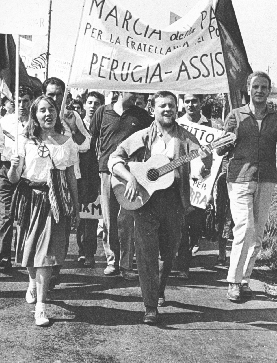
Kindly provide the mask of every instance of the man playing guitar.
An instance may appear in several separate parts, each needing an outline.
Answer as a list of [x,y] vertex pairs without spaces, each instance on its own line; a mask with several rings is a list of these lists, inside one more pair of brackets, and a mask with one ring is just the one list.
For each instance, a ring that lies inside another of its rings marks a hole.
[[[190,167],[189,163],[185,163],[174,170],[174,180],[171,186],[166,185],[164,189],[155,191],[149,200],[138,209],[134,210],[135,224],[136,257],[143,299],[146,310],[143,321],[147,324],[158,324],[158,312],[157,307],[163,305],[165,301],[164,293],[166,282],[172,267],[172,262],[180,243],[182,215],[191,208],[190,201],[190,190],[189,179]],[[137,198],[140,192],[140,187],[135,176],[128,170],[127,161],[134,161],[144,162],[152,156],[162,154],[167,156],[171,160],[175,160],[195,150],[199,150],[199,154],[203,162],[202,173],[206,175],[211,166],[212,156],[201,150],[196,137],[176,123],[177,99],[173,93],[166,91],[160,91],[153,96],[152,103],[154,110],[155,119],[149,128],[136,132],[120,144],[110,156],[108,166],[111,173],[125,181],[125,197],[132,202]]]

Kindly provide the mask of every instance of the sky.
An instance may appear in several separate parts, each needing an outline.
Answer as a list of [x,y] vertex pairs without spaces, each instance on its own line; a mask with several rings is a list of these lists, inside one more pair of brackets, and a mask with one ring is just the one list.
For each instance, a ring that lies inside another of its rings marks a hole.
[[[233,5],[241,32],[248,57],[249,62],[253,70],[258,70],[267,71],[275,84],[277,84],[277,49],[276,45],[277,27],[276,15],[277,15],[277,0],[232,0]],[[146,23],[153,27],[162,29],[169,25],[170,11],[171,11],[183,17],[197,0],[116,0],[116,4],[131,11],[133,15],[141,18]],[[63,39],[64,43],[69,42],[72,37],[76,37],[76,32],[80,15],[82,0],[53,0],[52,27],[53,31],[52,36],[52,41],[56,32],[66,28],[66,35]],[[55,53],[57,56],[64,57],[64,51],[58,38],[57,46],[54,50],[54,45],[50,48],[50,52]]]

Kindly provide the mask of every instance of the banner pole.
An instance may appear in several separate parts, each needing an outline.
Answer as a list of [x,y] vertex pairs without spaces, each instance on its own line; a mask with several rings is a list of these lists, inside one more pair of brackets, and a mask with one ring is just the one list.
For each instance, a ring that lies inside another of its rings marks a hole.
[[68,91],[68,87],[70,80],[72,72],[72,67],[75,57],[77,44],[79,37],[81,25],[83,17],[84,9],[86,0],[84,0],[83,3],[80,19],[79,23],[78,30],[75,42],[74,49],[70,66],[70,68],[65,90],[62,104],[60,112],[60,119],[62,120],[64,114],[64,110],[66,103],[67,95]]
[[50,54],[49,52],[50,48],[50,44],[51,28],[51,21],[52,5],[52,0],[50,0],[49,11],[49,16],[48,31],[48,35],[47,52],[47,56],[46,73],[46,79],[48,79],[49,63],[49,58]]
[[16,34],[15,39],[16,51],[16,55],[15,74],[15,116],[17,121],[16,125],[15,144],[15,154],[18,155],[18,132],[19,112],[19,55],[20,39],[20,35],[18,34]]

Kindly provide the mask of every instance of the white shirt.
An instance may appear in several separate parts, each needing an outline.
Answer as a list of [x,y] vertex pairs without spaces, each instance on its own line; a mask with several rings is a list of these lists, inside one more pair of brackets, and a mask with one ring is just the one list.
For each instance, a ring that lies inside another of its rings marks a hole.
[[[76,125],[78,129],[85,137],[85,138],[84,142],[80,145],[76,144],[80,153],[88,151],[90,148],[91,140],[91,136],[85,128],[82,120],[80,116],[77,112],[73,111],[71,112],[73,112],[76,119]],[[72,137],[72,132],[70,128],[64,119],[65,117],[61,120],[65,130],[64,136]],[[81,174],[79,164],[79,157],[78,160],[74,166],[74,170],[76,178],[76,179],[80,179],[81,178]]]
[[[184,115],[176,120],[176,121],[179,125],[184,127],[185,124],[186,126],[186,121],[193,122],[188,119],[187,114]],[[201,116],[198,122],[196,123],[200,125],[203,123],[207,123],[207,119],[201,112]]]
[[163,140],[162,136],[163,136],[161,132],[158,129],[156,137],[151,146],[151,155],[153,155],[162,154],[166,156],[171,160],[173,160],[174,156],[174,152],[175,140],[173,136],[167,144]]
[[19,147],[18,154],[25,158],[24,171],[23,169],[22,177],[35,182],[47,182],[49,175],[49,171],[53,166],[51,159],[52,159],[57,169],[64,170],[68,167],[76,164],[78,160],[78,150],[76,145],[70,137],[65,143],[61,145],[57,144],[46,144],[47,147],[50,153],[50,158],[49,156],[43,157],[39,156],[38,151],[39,145],[36,145],[34,141],[29,140],[22,136],[19,136]]
[[[20,121],[17,121],[15,114],[11,114],[4,116],[0,121],[0,146],[1,160],[4,161],[10,161],[12,155],[14,154],[15,150],[15,137],[17,128],[18,126],[18,135],[20,135],[23,131],[25,127]],[[6,135],[10,135],[12,137],[10,137]],[[3,133],[6,132],[7,134]]]

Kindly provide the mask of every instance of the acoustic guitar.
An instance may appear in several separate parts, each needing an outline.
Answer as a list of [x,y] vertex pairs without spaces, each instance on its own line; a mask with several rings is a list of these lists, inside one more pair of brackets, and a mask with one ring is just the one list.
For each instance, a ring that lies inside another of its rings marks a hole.
[[[171,162],[167,156],[160,154],[151,156],[146,162],[129,162],[127,166],[128,170],[134,175],[138,183],[138,194],[135,200],[131,202],[124,196],[125,192],[126,181],[114,175],[111,178],[111,184],[117,200],[122,207],[127,210],[136,210],[143,206],[150,198],[155,191],[168,188],[174,183],[174,170],[183,164],[191,161],[199,156],[198,150],[195,150],[190,153],[172,161]],[[215,140],[210,144],[206,145],[210,153],[215,149],[229,144],[234,142],[236,138],[235,134],[231,133],[226,133],[225,135]]]

